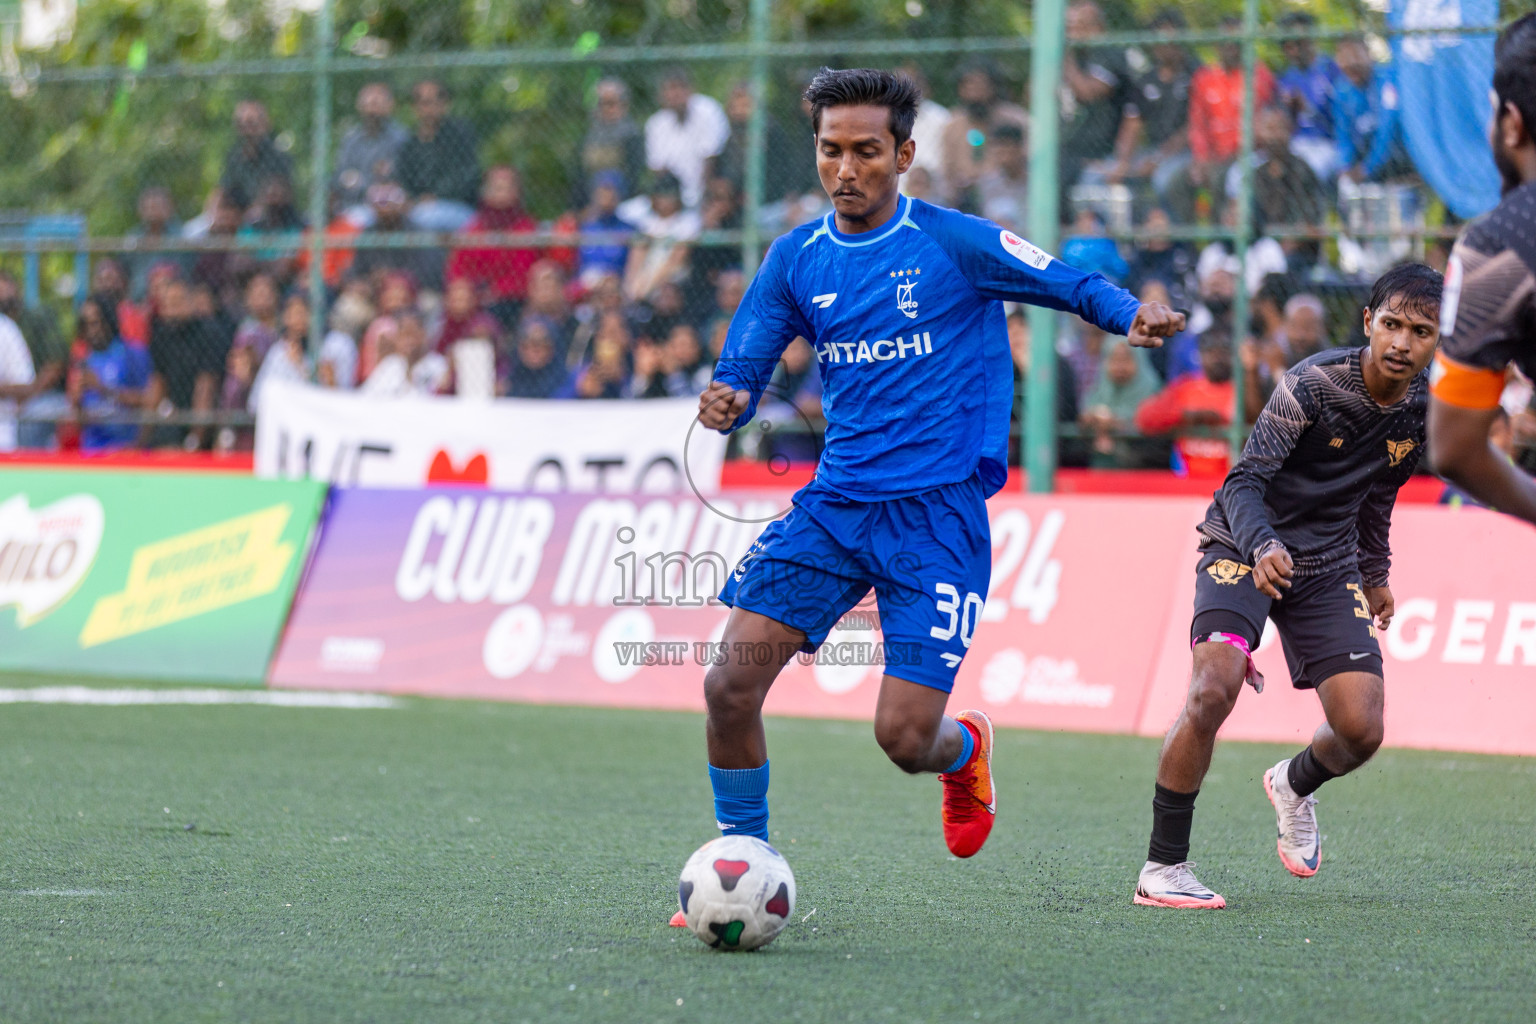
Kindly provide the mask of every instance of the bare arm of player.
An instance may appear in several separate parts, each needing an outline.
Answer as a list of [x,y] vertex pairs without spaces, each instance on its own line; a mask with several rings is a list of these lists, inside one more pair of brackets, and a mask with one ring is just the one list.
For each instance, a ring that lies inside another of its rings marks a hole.
[[1468,408],[1431,397],[1427,421],[1429,462],[1434,471],[1488,506],[1536,525],[1536,481],[1516,467],[1489,444],[1488,433],[1497,415],[1497,408]]
[[1370,611],[1374,616],[1375,625],[1378,630],[1386,631],[1389,627],[1395,612],[1395,601],[1388,585],[1379,586],[1364,586],[1363,591]]
[[1273,599],[1281,599],[1283,595],[1281,589],[1291,589],[1294,566],[1292,558],[1284,546],[1277,541],[1272,541],[1263,555],[1256,559],[1251,576],[1257,589]]
[[707,428],[714,430],[724,430],[730,427],[747,408],[751,398],[751,391],[744,389],[736,389],[721,381],[711,381],[699,398],[699,422]]
[[1172,338],[1184,330],[1186,325],[1186,318],[1184,314],[1161,303],[1153,302],[1143,304],[1139,307],[1127,337],[1132,346],[1147,348],[1161,347],[1164,338]]

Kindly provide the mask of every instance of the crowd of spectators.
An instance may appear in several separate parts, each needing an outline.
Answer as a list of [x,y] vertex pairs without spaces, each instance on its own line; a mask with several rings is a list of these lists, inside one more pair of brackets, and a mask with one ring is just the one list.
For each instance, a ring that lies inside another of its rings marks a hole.
[[[743,227],[754,92],[743,83],[717,99],[697,89],[683,68],[663,73],[653,113],[637,118],[626,82],[610,77],[595,84],[588,124],[568,174],[569,195],[539,197],[553,218],[531,213],[518,166],[483,163],[475,128],[443,81],[427,77],[409,88],[409,117],[397,113],[395,88],[379,80],[362,85],[334,156],[326,233],[351,245],[324,251],[325,335],[311,346],[306,204],[296,201],[295,162],[261,101],[240,100],[219,181],[185,222],[186,199],[152,184],[139,194],[130,251],[97,259],[69,341],[43,311],[22,307],[15,280],[0,273],[0,445],[244,447],[251,442],[250,418],[268,381],[293,380],[374,394],[587,399],[693,395],[707,380],[745,286],[739,245],[712,243],[710,233]],[[1064,461],[1109,465],[1203,464],[1225,457],[1223,427],[1239,386],[1252,416],[1286,368],[1318,347],[1349,342],[1361,282],[1326,260],[1329,214],[1367,183],[1412,182],[1390,66],[1376,61],[1363,38],[1341,37],[1326,55],[1308,38],[1284,42],[1284,66],[1257,69],[1251,221],[1256,231],[1243,280],[1232,244],[1174,241],[1173,225],[1238,221],[1243,80],[1240,45],[1219,42],[1209,63],[1172,38],[1140,49],[1103,43],[1104,14],[1093,0],[1070,4],[1061,94],[1062,258],[1191,312],[1189,332],[1150,355],[1074,321],[1059,332],[1060,415],[1080,429],[1063,446]],[[976,213],[1023,233],[1029,225],[1029,117],[1021,88],[990,62],[973,60],[956,69],[950,108],[935,101],[919,66],[905,66],[925,92],[914,130],[918,156],[902,187],[909,194]],[[760,217],[767,237],[830,209],[818,181],[804,104],[790,123],[764,112],[766,162]],[[814,418],[821,406],[812,350],[800,340],[787,352],[772,394]],[[163,252],[175,240],[266,235],[251,246]],[[1180,10],[1165,8],[1147,26],[1166,37],[1188,29]],[[1027,327],[1011,315],[1020,382],[1027,373]],[[1233,299],[1241,287],[1252,296],[1250,323],[1233,323]],[[413,231],[412,244],[360,245],[372,234]],[[1281,27],[1309,31],[1310,15],[1289,13]],[[1135,246],[1115,241],[1129,226],[1141,229]],[[523,243],[476,239],[487,234],[524,236]]]

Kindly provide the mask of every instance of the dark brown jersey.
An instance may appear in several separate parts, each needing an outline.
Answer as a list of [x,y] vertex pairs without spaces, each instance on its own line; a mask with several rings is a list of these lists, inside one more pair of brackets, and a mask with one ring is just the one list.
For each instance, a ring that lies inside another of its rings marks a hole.
[[1505,368],[1512,361],[1529,377],[1536,378],[1536,185],[1534,181],[1509,192],[1492,212],[1468,225],[1455,244],[1447,270],[1441,312],[1441,345],[1431,376],[1431,392],[1438,400],[1465,408],[1489,409],[1497,405],[1503,389]]
[[1299,579],[1358,566],[1365,585],[1386,585],[1390,569],[1389,520],[1398,493],[1422,455],[1427,397],[1426,374],[1415,376],[1404,398],[1387,408],[1378,404],[1367,389],[1360,364],[1365,348],[1339,349],[1314,354],[1286,372],[1257,420],[1241,456],[1215,495],[1199,531],[1206,539],[1228,546],[1249,560],[1271,540],[1279,540],[1293,558],[1295,574]]

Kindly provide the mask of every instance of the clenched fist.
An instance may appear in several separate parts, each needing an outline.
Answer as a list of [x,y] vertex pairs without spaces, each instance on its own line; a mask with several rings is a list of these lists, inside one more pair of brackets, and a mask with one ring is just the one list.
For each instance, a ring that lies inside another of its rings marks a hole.
[[1174,337],[1186,328],[1186,318],[1184,314],[1157,301],[1140,305],[1128,335],[1129,344],[1137,347],[1154,348],[1161,347],[1162,339]]
[[747,408],[752,394],[747,390],[738,390],[720,381],[712,381],[699,397],[699,422],[708,429],[723,430],[729,428]]

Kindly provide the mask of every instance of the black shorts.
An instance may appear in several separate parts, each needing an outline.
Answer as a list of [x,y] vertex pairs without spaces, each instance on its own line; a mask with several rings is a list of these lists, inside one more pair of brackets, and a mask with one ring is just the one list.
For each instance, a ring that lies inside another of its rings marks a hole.
[[1313,688],[1326,679],[1345,672],[1367,672],[1381,677],[1383,670],[1379,643],[1358,570],[1353,568],[1293,580],[1293,586],[1278,601],[1267,596],[1253,584],[1250,565],[1228,546],[1213,543],[1202,549],[1196,573],[1196,590],[1190,639],[1217,631],[1239,634],[1256,650],[1262,637],[1266,617],[1275,621],[1294,687]]

